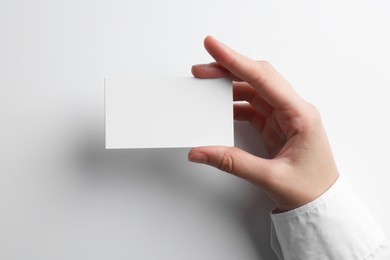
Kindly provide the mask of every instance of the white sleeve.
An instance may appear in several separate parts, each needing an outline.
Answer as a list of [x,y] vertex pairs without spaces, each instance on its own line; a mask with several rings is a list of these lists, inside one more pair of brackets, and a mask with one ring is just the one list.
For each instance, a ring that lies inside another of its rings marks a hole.
[[390,260],[390,242],[382,230],[368,212],[363,206],[342,177],[339,177],[335,184],[327,191],[318,198],[311,202],[296,209],[287,212],[271,214],[272,223],[271,232],[271,245],[280,260],[306,260],[319,259],[323,260],[327,259],[332,260],[383,260]]

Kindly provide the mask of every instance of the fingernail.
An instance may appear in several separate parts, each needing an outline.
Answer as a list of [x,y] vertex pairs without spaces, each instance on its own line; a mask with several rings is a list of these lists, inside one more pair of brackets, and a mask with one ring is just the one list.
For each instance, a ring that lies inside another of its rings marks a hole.
[[207,163],[208,159],[207,155],[203,154],[205,153],[196,152],[194,153],[189,154],[188,159],[189,161],[197,163]]

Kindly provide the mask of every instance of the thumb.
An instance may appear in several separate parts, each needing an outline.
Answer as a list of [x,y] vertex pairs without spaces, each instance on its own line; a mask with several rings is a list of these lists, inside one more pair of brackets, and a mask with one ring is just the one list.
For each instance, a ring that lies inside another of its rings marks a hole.
[[263,186],[271,175],[272,169],[270,161],[253,155],[235,147],[215,146],[209,146],[205,147],[197,147],[191,149],[188,155],[188,160],[192,162],[206,164],[214,167],[260,185]]

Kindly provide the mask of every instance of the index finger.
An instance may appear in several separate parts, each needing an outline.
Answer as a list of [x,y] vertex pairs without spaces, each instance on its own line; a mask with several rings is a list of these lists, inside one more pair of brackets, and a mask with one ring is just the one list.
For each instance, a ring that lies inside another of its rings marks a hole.
[[205,48],[218,64],[236,77],[247,82],[259,91],[260,95],[272,106],[278,109],[289,109],[297,106],[303,101],[291,86],[268,62],[262,61],[258,62],[250,59],[238,53],[229,47],[219,42],[211,36],[207,36],[204,41]]

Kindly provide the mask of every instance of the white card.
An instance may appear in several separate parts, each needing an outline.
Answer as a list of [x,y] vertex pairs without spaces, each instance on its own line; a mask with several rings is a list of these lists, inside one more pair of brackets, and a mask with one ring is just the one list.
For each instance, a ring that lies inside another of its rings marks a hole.
[[201,79],[181,77],[175,78],[121,78],[107,77],[105,81],[105,112],[106,134],[106,149],[129,148],[153,148],[186,147],[217,145],[234,146],[232,83],[229,79]]

